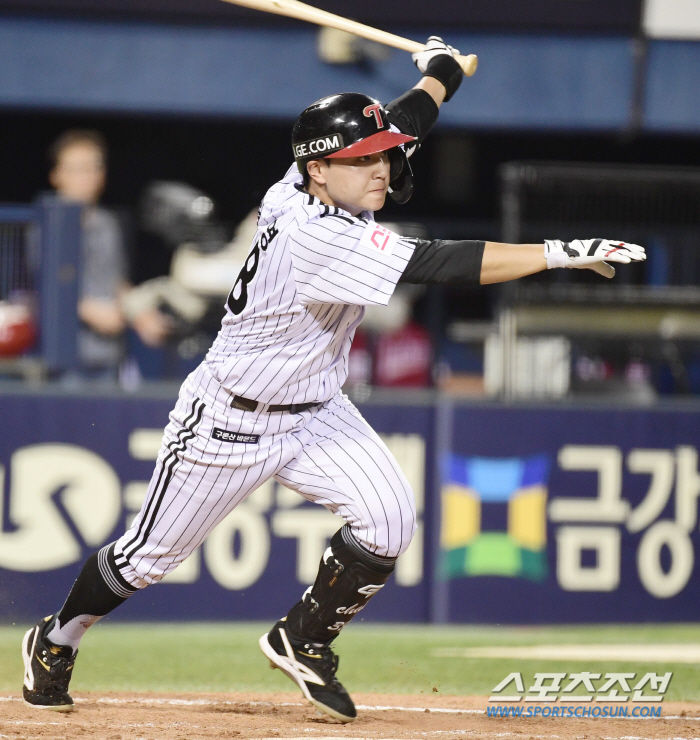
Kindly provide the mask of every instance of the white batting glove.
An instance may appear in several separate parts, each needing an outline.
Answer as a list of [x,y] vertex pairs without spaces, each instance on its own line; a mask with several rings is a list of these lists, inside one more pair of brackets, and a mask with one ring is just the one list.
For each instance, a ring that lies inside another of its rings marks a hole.
[[646,254],[643,247],[633,244],[603,239],[587,239],[568,242],[557,240],[546,240],[544,244],[544,252],[548,269],[559,268],[591,269],[608,279],[615,276],[615,269],[607,262],[628,263],[646,260]]
[[460,51],[444,43],[444,42],[439,36],[430,36],[426,44],[426,48],[422,51],[418,52],[412,54],[412,59],[421,73],[425,75],[429,62],[435,57],[441,55],[447,55],[452,57]]

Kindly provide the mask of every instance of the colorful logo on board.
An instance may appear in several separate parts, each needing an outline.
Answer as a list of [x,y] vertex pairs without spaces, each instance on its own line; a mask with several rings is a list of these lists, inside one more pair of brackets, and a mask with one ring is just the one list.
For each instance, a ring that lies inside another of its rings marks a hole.
[[442,495],[441,552],[441,576],[446,579],[470,576],[490,576],[519,577],[541,582],[547,577],[546,543],[546,506],[550,461],[546,455],[518,458],[462,457],[449,454],[444,464]]

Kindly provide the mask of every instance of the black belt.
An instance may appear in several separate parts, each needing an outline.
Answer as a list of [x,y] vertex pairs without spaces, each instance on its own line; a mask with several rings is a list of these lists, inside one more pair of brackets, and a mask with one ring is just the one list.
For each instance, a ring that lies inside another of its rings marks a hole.
[[[277,412],[299,413],[321,405],[321,402],[306,402],[308,403],[283,405],[269,405],[265,411],[272,413]],[[231,407],[241,410],[255,412],[261,404],[253,400],[238,396],[234,396],[230,404]]]

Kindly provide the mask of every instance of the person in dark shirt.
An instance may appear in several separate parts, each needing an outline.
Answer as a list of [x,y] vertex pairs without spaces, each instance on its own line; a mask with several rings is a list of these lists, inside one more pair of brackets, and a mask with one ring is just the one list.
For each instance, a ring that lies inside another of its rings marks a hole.
[[[88,130],[67,130],[55,141],[49,152],[52,166],[48,179],[59,197],[70,202],[83,204],[80,279],[78,314],[82,324],[78,340],[79,360],[86,371],[115,373],[123,355],[123,336],[128,324],[121,306],[121,299],[130,289],[127,260],[123,232],[118,218],[113,212],[98,204],[106,183],[106,143],[100,132]],[[169,333],[168,319],[156,310],[148,310],[134,317],[130,323],[146,345],[157,346],[161,345]]]

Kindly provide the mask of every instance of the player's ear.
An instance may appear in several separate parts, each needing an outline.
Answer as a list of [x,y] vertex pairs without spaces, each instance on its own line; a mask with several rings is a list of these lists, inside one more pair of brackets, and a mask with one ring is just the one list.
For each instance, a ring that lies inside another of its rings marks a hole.
[[323,160],[310,160],[306,165],[308,174],[311,179],[312,180],[319,185],[326,185],[326,180],[323,165],[322,167]]

